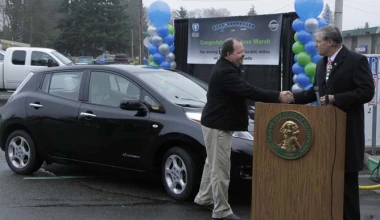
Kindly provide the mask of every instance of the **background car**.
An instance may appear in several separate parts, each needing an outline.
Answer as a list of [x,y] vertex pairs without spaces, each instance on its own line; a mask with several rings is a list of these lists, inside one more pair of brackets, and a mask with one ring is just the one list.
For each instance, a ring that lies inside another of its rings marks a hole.
[[[185,73],[140,66],[113,64],[111,65],[77,65],[69,67],[56,67],[30,74],[13,94],[1,111],[0,136],[0,148],[4,150],[8,166],[16,173],[25,175],[33,173],[40,168],[44,160],[48,163],[82,163],[142,172],[148,175],[161,178],[164,188],[171,197],[180,201],[190,199],[198,190],[206,154],[200,122],[201,113],[206,101],[206,84]],[[252,177],[252,169],[253,137],[249,132],[233,132],[231,160],[231,181],[250,181]]]
[[114,63],[124,63],[128,64],[129,62],[129,60],[127,54],[123,53],[117,53],[119,54],[115,54]]

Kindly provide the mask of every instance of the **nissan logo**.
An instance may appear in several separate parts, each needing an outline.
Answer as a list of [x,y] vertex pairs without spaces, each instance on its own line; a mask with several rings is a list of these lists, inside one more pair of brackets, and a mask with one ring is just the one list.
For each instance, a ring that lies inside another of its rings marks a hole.
[[277,21],[276,20],[272,20],[269,24],[268,26],[271,31],[276,31],[278,29],[279,25]]

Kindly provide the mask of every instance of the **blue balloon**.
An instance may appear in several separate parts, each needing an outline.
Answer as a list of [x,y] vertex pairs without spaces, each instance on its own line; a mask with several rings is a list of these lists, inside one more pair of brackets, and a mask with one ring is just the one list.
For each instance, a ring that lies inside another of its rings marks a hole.
[[170,67],[170,63],[167,61],[163,61],[160,65],[160,67],[167,69],[171,68]]
[[158,48],[152,44],[149,44],[148,46],[148,50],[149,54],[154,54],[158,53]]
[[304,88],[305,87],[309,84],[311,83],[310,77],[305,73],[301,73],[297,75],[297,79],[296,80],[299,85]]
[[165,59],[165,57],[158,52],[154,54],[152,59],[153,59],[154,62],[158,64],[161,64]]
[[312,57],[312,62],[317,64],[322,57],[323,56],[321,56],[317,54]]
[[308,90],[313,87],[313,84],[309,84],[303,88],[305,89],[303,90]]
[[313,39],[312,38],[312,37],[310,33],[305,30],[302,30],[297,33],[297,37],[298,41],[299,41],[304,44],[305,44]]
[[310,41],[306,43],[305,46],[305,51],[312,56],[316,55],[317,53],[317,48],[315,47],[315,43],[314,41]]
[[302,30],[304,30],[304,21],[298,18],[299,19],[295,19],[292,23],[292,27],[294,31],[298,32]]
[[173,43],[169,48],[170,52],[174,52],[175,51],[175,47]]
[[153,44],[152,39],[154,37],[150,36],[149,39],[149,43],[152,44]]
[[157,31],[157,35],[158,35],[163,38],[165,38],[168,34],[168,29],[167,25],[162,26],[158,27],[156,31]]
[[316,18],[321,14],[324,5],[323,0],[295,0],[294,7],[297,14],[301,19],[305,20],[309,18]]
[[318,17],[317,19],[319,24],[318,27],[319,28],[321,28],[327,26],[327,23],[324,18]]
[[151,22],[155,27],[159,27],[167,24],[169,21],[171,17],[171,10],[167,3],[166,3],[162,1],[155,1],[149,6],[148,11],[148,17]]
[[300,63],[295,63],[294,65],[293,63],[292,70],[295,75],[297,75],[304,72],[304,67],[300,65],[298,64]]
[[295,54],[294,57],[294,62],[297,63],[298,62],[297,59],[297,54]]
[[164,39],[164,43],[169,44],[167,45],[172,45],[174,42],[174,36],[172,34],[168,34]]

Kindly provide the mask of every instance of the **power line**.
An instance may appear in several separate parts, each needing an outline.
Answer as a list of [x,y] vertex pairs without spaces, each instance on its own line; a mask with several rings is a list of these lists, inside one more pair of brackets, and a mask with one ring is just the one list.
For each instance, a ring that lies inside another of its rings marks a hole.
[[356,10],[368,13],[376,15],[380,15],[380,13],[379,13],[368,11],[361,9],[346,5],[343,6]]

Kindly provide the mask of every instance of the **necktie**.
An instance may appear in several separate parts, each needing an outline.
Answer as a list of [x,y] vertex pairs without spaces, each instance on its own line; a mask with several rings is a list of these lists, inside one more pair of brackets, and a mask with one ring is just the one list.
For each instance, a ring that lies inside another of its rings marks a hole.
[[328,60],[328,62],[326,68],[326,84],[329,78],[330,73],[332,68],[332,61],[329,57]]

